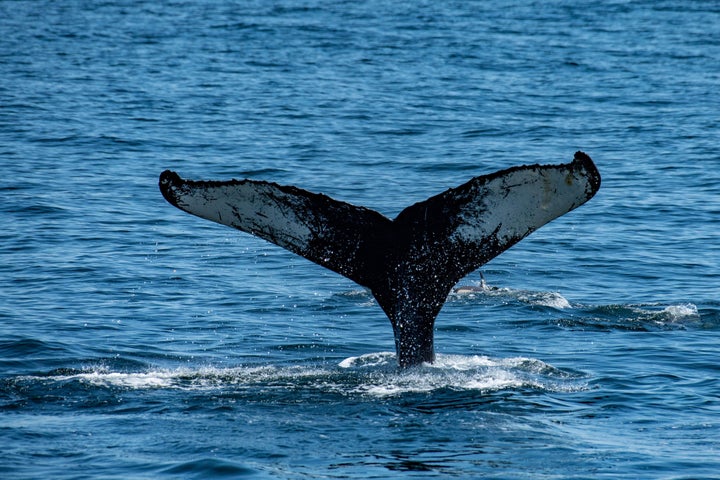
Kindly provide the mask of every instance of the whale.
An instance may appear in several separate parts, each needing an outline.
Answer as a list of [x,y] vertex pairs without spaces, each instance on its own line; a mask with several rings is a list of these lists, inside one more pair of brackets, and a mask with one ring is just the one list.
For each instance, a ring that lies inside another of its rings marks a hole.
[[465,183],[407,207],[392,220],[374,210],[334,199],[324,194],[262,180],[185,180],[174,171],[164,170],[159,177],[159,190],[170,204],[190,214],[252,234],[346,277],[370,291],[390,321],[394,335],[397,362],[401,368],[434,362],[434,323],[453,287],[464,277],[476,270],[542,226],[582,205],[594,196],[601,184],[600,173],[590,157],[579,150],[569,163],[520,165],[472,178]]

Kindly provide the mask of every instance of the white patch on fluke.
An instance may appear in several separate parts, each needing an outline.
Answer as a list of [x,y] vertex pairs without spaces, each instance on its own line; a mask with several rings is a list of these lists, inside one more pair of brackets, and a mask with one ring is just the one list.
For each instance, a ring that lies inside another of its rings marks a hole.
[[463,242],[471,243],[487,236],[497,230],[497,238],[502,243],[521,238],[586,201],[587,197],[586,190],[587,180],[582,177],[577,177],[567,168],[519,170],[491,180],[477,188],[481,189],[477,196],[482,201],[475,203],[470,203],[461,214],[462,221],[454,233],[454,237]]
[[[296,209],[289,206],[298,200],[279,191],[270,185],[236,183],[232,185],[209,185],[202,188],[182,189],[176,192],[178,204],[195,215],[225,225],[273,238],[273,242],[285,248],[292,247],[303,249],[307,247],[312,237],[312,232],[307,223],[310,219],[310,211],[303,219],[298,215]],[[271,197],[275,201],[267,201]]]

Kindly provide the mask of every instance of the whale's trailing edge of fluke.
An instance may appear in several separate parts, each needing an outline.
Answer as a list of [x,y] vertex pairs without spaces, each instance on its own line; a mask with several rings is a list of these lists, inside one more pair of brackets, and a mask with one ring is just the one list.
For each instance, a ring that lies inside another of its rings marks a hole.
[[474,178],[464,184],[406,208],[393,221],[377,212],[294,187],[253,180],[201,181],[184,180],[168,169],[161,174],[159,184],[161,192],[169,203],[191,214],[253,234],[349,278],[357,283],[370,289],[392,324],[399,364],[404,367],[434,360],[433,339],[434,321],[450,291],[457,282],[543,225],[581,205],[593,197],[600,187],[600,175],[590,157],[578,151],[568,164],[518,166]]

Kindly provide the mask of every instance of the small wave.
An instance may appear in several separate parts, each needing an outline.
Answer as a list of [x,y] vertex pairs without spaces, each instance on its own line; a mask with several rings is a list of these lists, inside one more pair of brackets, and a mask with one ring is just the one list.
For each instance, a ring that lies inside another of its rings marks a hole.
[[344,302],[349,301],[355,302],[359,306],[366,307],[375,305],[375,300],[371,292],[366,289],[354,289],[336,293],[331,296],[331,299],[340,300]]
[[21,337],[11,337],[11,338],[0,341],[0,355],[3,359],[24,358],[28,356],[51,352],[64,352],[65,350],[61,344],[57,343],[43,341],[38,339]]
[[652,304],[635,304],[605,305],[581,308],[580,314],[560,321],[563,325],[572,327],[579,326],[608,329],[635,330],[639,331],[684,329],[698,324],[702,321],[697,305],[690,303],[672,305]]
[[340,368],[352,368],[385,367],[392,365],[395,369],[396,361],[396,357],[395,353],[389,352],[379,352],[375,353],[367,354],[355,357],[349,357],[339,363]]
[[213,478],[220,478],[227,477],[236,478],[255,475],[257,472],[250,468],[232,461],[214,458],[205,458],[183,463],[168,468],[163,472],[175,476],[195,476]]
[[133,389],[162,389],[203,390],[242,385],[247,386],[297,382],[306,379],[320,378],[327,375],[328,371],[321,368],[260,366],[219,368],[213,367],[166,369],[153,369],[143,372],[122,372],[112,371],[102,366],[79,371],[60,372],[42,376],[26,376],[16,377],[16,383],[78,383],[99,387]]
[[662,315],[666,317],[672,321],[681,321],[689,318],[694,319],[699,318],[699,315],[697,306],[693,304],[682,304],[678,305],[673,305],[665,307],[660,313]]
[[86,372],[67,375],[60,375],[53,377],[46,377],[61,382],[77,381],[96,386],[108,386],[121,387],[135,389],[160,388],[168,388],[173,386],[175,381],[178,377],[177,372],[159,370],[155,371],[130,373],[112,372],[101,370]]
[[533,305],[549,307],[557,309],[562,309],[571,308],[571,305],[567,299],[557,292],[534,292],[536,293],[520,294],[517,297],[519,301]]

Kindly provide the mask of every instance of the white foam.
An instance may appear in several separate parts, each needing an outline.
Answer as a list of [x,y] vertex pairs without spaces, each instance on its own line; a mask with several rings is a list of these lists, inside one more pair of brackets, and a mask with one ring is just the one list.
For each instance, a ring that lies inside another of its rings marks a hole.
[[662,310],[662,313],[666,315],[673,321],[679,321],[688,318],[694,318],[699,316],[698,310],[696,305],[692,304],[682,304],[678,305],[673,305],[669,306]]
[[144,372],[116,372],[110,371],[105,367],[98,367],[86,372],[69,375],[61,375],[49,377],[24,377],[28,379],[46,380],[50,379],[61,382],[75,381],[101,387],[116,387],[132,389],[149,389],[162,388],[188,390],[200,390],[239,385],[254,385],[285,380],[289,382],[310,378],[320,378],[327,375],[328,371],[321,368],[297,367],[252,366],[245,367],[217,368],[213,367],[166,369],[155,369]]
[[172,386],[173,382],[176,377],[175,373],[167,371],[154,371],[143,373],[130,373],[110,372],[99,370],[98,371],[53,377],[59,381],[71,381],[75,380],[97,386],[112,386],[136,389],[161,388],[167,388]]
[[[399,371],[395,365],[394,354],[383,352],[344,359],[340,364],[341,368],[356,369],[359,373],[372,364],[374,374],[368,376],[352,390],[356,393],[373,397],[387,397],[410,393],[428,393],[436,390],[447,389],[458,391],[477,391],[485,393],[504,389],[528,387],[561,391],[571,391],[580,388],[567,374],[539,360],[522,357],[498,359],[477,355],[470,356],[438,354],[435,362]],[[376,367],[387,367],[392,366],[392,370],[379,371]]]
[[520,302],[528,303],[533,305],[549,307],[559,309],[571,308],[571,305],[567,299],[557,292],[536,292],[538,293],[519,294],[517,298]]
[[340,362],[338,366],[342,368],[356,368],[371,367],[386,366],[390,364],[395,365],[395,353],[391,352],[377,352],[354,357],[349,357]]
[[700,316],[696,305],[688,303],[683,304],[664,306],[660,304],[656,304],[628,306],[636,315],[636,320],[643,322],[651,322],[658,325],[664,325],[671,326],[677,324],[690,323],[699,320]]

